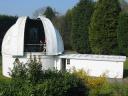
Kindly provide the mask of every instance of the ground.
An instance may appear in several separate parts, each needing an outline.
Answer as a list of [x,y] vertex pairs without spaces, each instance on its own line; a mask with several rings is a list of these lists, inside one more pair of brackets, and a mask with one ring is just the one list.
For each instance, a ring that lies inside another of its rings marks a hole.
[[124,65],[124,78],[128,78],[128,57]]
[[8,82],[10,79],[3,76],[2,73],[2,59],[0,55],[0,82]]

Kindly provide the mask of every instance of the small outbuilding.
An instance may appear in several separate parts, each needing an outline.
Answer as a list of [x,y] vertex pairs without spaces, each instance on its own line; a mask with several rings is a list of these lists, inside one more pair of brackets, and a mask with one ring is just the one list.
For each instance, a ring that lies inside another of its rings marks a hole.
[[29,60],[31,55],[31,58],[37,57],[35,58],[40,58],[42,65],[43,70],[51,69],[63,70],[67,70],[71,71],[75,68],[77,70],[83,69],[85,71],[91,76],[95,76],[98,77],[104,74],[106,74],[107,77],[112,78],[123,78],[123,64],[126,59],[126,56],[116,56],[104,55],[84,54],[70,54],[64,53],[64,47],[62,38],[60,34],[57,29],[53,26],[52,22],[47,18],[43,16],[38,17],[40,18],[35,19],[31,19],[28,17],[20,17],[17,21],[7,32],[3,40],[2,47],[2,65],[3,75],[7,77],[9,77],[9,73],[11,68],[13,68],[14,64],[13,64],[18,57],[20,61],[25,63]]

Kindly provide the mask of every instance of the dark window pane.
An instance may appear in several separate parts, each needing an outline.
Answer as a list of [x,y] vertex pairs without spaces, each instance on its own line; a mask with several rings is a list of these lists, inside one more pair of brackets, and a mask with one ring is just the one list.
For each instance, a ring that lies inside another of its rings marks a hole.
[[25,44],[25,47],[24,48],[25,52],[42,52],[43,50],[43,44],[45,41],[45,37],[43,25],[41,21],[42,20],[36,20],[30,19],[28,18],[26,23],[25,30],[25,39],[24,37],[25,41],[24,40]]
[[67,59],[67,65],[71,64],[70,63],[70,59]]
[[64,58],[62,58],[61,70],[64,71],[66,70],[66,59]]

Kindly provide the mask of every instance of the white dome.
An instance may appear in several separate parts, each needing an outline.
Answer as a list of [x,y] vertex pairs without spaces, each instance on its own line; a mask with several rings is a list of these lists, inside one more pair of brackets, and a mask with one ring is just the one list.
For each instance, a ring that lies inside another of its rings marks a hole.
[[[27,17],[20,17],[17,21],[7,32],[3,40],[2,47],[2,54],[5,54],[15,56],[23,56],[24,54],[24,38],[25,30],[27,19]],[[59,33],[54,27],[50,20],[45,17],[40,16],[39,19],[40,19],[42,23],[42,27],[44,28],[44,32],[46,40],[47,40],[46,43],[46,55],[55,55],[62,54],[64,51],[63,41]]]

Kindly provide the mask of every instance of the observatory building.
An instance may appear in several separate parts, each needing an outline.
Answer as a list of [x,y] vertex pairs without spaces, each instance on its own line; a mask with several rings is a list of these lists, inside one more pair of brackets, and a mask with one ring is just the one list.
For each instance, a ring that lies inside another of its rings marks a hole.
[[50,20],[44,17],[40,17],[34,20],[35,19],[30,19],[27,17],[20,17],[17,21],[7,32],[3,40],[2,47],[2,58],[3,68],[2,66],[3,71],[3,75],[8,76],[9,76],[8,72],[13,68],[13,64],[16,58],[18,58],[23,62],[27,62],[27,61],[30,57],[30,55],[40,57],[44,65],[43,66],[44,69],[49,69],[54,68],[55,57],[56,56],[63,53],[64,52],[64,48],[62,39],[59,32],[56,30]]
[[31,19],[27,17],[20,17],[17,21],[7,32],[3,40],[2,47],[2,67],[3,75],[9,78],[9,73],[11,68],[12,69],[17,58],[21,61],[20,62],[26,63],[31,58],[40,58],[40,63],[41,61],[43,70],[51,69],[64,70],[71,70],[76,67],[76,70],[82,69],[87,72],[91,76],[96,76],[96,77],[100,76],[105,73],[107,77],[112,78],[123,78],[123,63],[126,59],[126,57],[124,56],[116,56],[102,55],[82,54],[74,54],[64,53],[64,47],[62,38],[60,34],[57,29],[53,26],[52,22],[47,18],[43,16],[38,17],[40,18],[35,19]]

